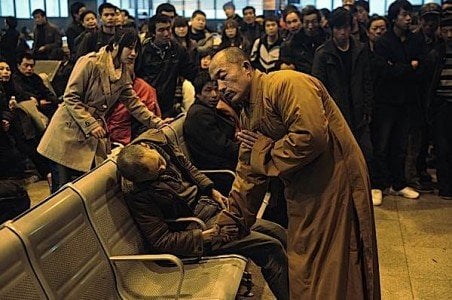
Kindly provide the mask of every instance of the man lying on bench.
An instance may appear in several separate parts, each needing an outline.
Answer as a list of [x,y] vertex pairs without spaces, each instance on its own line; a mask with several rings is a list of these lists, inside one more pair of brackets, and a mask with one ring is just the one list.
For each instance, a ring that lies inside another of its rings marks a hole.
[[[288,263],[285,249],[286,237],[284,229],[277,224],[264,220],[259,220],[250,230],[244,227],[240,219],[227,211],[227,199],[214,189],[212,181],[198,171],[174,144],[173,146],[161,131],[152,129],[143,134],[120,152],[117,161],[118,169],[122,176],[133,183],[133,188],[124,195],[132,215],[142,232],[152,253],[166,253],[188,257],[227,254],[238,254],[249,258],[259,266],[273,294],[279,299],[289,299],[288,278]],[[195,216],[207,224],[207,229],[201,230],[186,224],[174,223],[166,220]]]

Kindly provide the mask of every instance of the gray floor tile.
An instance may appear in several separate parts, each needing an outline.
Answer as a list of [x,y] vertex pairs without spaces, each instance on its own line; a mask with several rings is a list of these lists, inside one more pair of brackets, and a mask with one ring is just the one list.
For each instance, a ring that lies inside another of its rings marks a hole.
[[381,295],[383,300],[402,300],[400,299],[406,300],[413,299],[413,295],[412,293],[410,281],[408,275],[399,275],[395,276],[385,275],[381,277]]
[[405,253],[403,246],[398,246],[382,244],[378,244],[378,250],[380,270],[381,277],[390,276],[409,276],[406,258]]
[[444,248],[452,248],[452,224],[442,224],[438,221],[415,219],[400,219],[401,230],[404,244],[410,247]]
[[378,220],[398,220],[398,213],[396,201],[393,196],[385,196],[384,198],[381,206],[374,206],[375,219]]
[[409,274],[411,279],[424,279],[428,281],[435,280],[452,280],[452,249],[436,248],[414,247],[406,247],[405,252],[406,252]]
[[378,247],[385,245],[403,246],[403,242],[401,230],[399,220],[385,220],[381,219],[376,221],[377,243]]
[[429,201],[401,201],[397,203],[399,216],[401,220],[402,219],[417,220],[424,222],[434,222],[440,224],[448,224],[452,225],[452,203],[437,202]]
[[414,297],[414,299],[431,300],[447,300],[452,299],[452,280],[431,280],[424,278],[421,279],[413,278],[411,280]]

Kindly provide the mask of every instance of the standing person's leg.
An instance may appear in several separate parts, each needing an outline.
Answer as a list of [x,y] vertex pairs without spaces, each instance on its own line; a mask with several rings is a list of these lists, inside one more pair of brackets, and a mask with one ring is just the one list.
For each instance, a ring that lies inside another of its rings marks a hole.
[[283,245],[280,241],[267,235],[252,230],[251,233],[242,239],[219,245],[220,244],[214,244],[211,249],[206,251],[208,255],[233,254],[239,254],[249,258],[260,267],[263,275],[271,290],[278,300],[284,300],[289,299],[288,265],[288,257]]
[[37,146],[39,142],[38,138],[29,139],[31,140],[26,140],[22,138],[16,138],[16,143],[17,147],[22,154],[28,157],[32,161],[36,168],[41,178],[42,179],[47,180],[47,174],[50,173],[50,165],[49,160],[37,152]]
[[383,190],[388,187],[389,181],[389,164],[388,159],[389,155],[390,141],[391,133],[394,121],[393,114],[393,108],[385,106],[381,106],[375,108],[371,125],[373,145],[374,170],[373,179],[373,186],[378,189]]
[[405,163],[407,150],[407,146],[409,127],[409,117],[406,112],[407,108],[403,106],[397,107],[392,116],[394,119],[394,125],[392,129],[390,141],[390,153],[389,164],[391,183],[392,186],[395,191],[399,191],[407,187],[406,179],[405,174]]
[[65,184],[70,182],[80,176],[84,174],[84,172],[79,171],[69,168],[57,163],[53,162],[51,162],[52,166],[52,187],[51,192],[53,193],[57,191],[59,189]]
[[410,110],[406,112],[409,117],[408,123],[409,122],[407,138],[407,144],[405,164],[405,177],[407,181],[410,185],[418,180],[417,175],[416,162],[419,151],[420,153],[421,131],[421,125],[419,120],[422,116],[419,108],[414,104],[407,108]]
[[445,103],[438,111],[434,118],[435,140],[435,146],[437,157],[437,162],[436,164],[439,195],[446,198],[452,197],[452,134],[451,136],[452,128],[452,120],[449,118],[452,114],[452,103]]

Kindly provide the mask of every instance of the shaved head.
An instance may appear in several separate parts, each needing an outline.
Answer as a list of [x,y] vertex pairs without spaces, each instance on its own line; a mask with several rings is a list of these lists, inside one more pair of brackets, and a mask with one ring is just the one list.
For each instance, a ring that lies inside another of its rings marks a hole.
[[237,47],[229,47],[220,51],[213,57],[209,68],[209,72],[212,79],[217,81],[219,90],[223,97],[223,99],[232,104],[237,104],[248,100],[250,91],[251,81],[254,75],[254,71],[246,54],[242,50]]
[[[246,61],[250,62],[248,57],[244,51],[237,47],[228,47],[216,53],[212,59],[210,67],[215,64],[234,64],[240,66]],[[210,70],[212,68],[209,68],[209,72]]]

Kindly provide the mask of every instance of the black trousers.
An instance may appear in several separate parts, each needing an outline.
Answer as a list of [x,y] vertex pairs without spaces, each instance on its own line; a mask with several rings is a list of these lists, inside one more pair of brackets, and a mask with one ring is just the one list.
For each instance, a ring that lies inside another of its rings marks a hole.
[[434,136],[434,143],[437,156],[437,161],[436,165],[439,194],[445,196],[452,196],[452,102],[445,102],[442,106],[438,108],[433,120]]
[[410,123],[408,105],[397,106],[381,105],[374,108],[373,120],[371,126],[372,130],[374,155],[373,186],[379,189],[384,189],[391,186],[396,190],[400,190],[407,186],[405,175],[405,162],[406,156],[408,135]]

